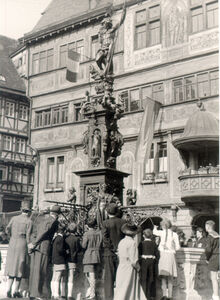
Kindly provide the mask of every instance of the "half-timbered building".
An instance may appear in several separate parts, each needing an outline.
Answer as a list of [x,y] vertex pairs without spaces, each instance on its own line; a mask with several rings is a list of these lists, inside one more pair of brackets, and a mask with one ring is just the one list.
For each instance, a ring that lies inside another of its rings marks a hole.
[[30,101],[25,94],[25,86],[9,56],[9,52],[13,49],[15,45],[14,41],[5,37],[0,37],[0,113],[0,212],[7,212],[18,211],[21,205],[21,201],[25,198],[31,200],[32,202],[34,168],[32,151],[29,145],[29,121]]

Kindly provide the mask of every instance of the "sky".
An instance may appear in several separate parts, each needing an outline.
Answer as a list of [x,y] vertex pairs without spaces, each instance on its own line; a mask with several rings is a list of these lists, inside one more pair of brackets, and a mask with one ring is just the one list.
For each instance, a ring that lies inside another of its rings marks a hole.
[[0,0],[0,35],[4,35],[12,38],[17,39],[21,37],[26,33],[32,30],[40,18],[42,13],[46,8],[51,1],[52,0]]

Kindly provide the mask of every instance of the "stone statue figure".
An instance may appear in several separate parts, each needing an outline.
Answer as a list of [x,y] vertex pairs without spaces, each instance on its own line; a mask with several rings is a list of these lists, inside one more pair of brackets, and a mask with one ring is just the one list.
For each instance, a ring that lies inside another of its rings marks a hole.
[[171,47],[181,43],[183,43],[187,41],[187,8],[185,2],[185,0],[164,0],[163,10],[162,14],[163,26],[163,46]]
[[126,193],[127,196],[126,201],[127,206],[135,205],[137,200],[137,192],[136,190],[128,189]]
[[74,187],[71,187],[69,190],[67,202],[69,202],[73,204],[77,203],[76,202],[76,191]]
[[107,17],[102,20],[101,27],[98,34],[99,37],[100,47],[96,54],[96,62],[99,68],[103,73],[104,77],[106,75],[112,75],[113,73],[113,55],[116,38],[116,33],[119,28],[123,23],[125,19],[126,13],[126,9],[125,4],[123,10],[123,11],[120,22],[113,26],[111,17]]
[[97,129],[95,129],[92,137],[92,157],[101,157],[101,138],[100,131]]

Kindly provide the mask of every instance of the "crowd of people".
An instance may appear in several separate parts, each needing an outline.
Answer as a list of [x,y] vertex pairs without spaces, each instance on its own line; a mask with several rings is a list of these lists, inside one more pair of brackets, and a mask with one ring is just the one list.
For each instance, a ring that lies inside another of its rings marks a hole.
[[[179,236],[175,231],[170,221],[165,219],[160,222],[160,229],[156,226],[142,230],[134,224],[127,223],[120,215],[116,204],[110,203],[106,209],[108,218],[102,222],[102,226],[98,226],[96,218],[88,218],[83,236],[77,235],[77,224],[72,222],[66,226],[62,221],[60,216],[61,212],[60,206],[54,205],[50,209],[39,214],[34,218],[30,217],[31,211],[27,205],[23,205],[21,215],[13,217],[5,230],[10,236],[5,272],[8,277],[7,298],[22,298],[22,291],[27,292],[30,299],[64,299],[73,300],[75,286],[74,281],[79,264],[83,266],[84,279],[88,288],[84,299],[97,299],[97,276],[103,274],[104,300],[151,300],[156,299],[156,278],[161,277],[162,300],[171,300],[173,296],[173,280],[177,275],[176,253],[180,248]],[[219,235],[214,231],[215,223],[211,221],[207,221],[204,229],[198,227],[196,247],[204,247],[210,271],[213,289],[213,300],[219,300],[217,275],[219,267]],[[205,230],[209,234],[205,237]],[[83,254],[83,260],[79,259]]]

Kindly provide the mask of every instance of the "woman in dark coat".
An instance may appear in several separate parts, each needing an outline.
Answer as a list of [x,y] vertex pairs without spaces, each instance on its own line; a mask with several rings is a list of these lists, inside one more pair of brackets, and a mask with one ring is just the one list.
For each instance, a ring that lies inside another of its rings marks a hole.
[[19,289],[21,280],[21,278],[28,278],[29,274],[29,262],[28,249],[27,245],[29,241],[27,241],[27,233],[32,223],[29,217],[30,210],[28,206],[23,206],[21,215],[13,217],[10,221],[5,231],[10,235],[10,240],[7,254],[7,258],[6,263],[5,272],[8,277],[8,282],[7,297],[11,297],[11,292],[13,283],[15,284],[13,297],[20,297]]
[[96,230],[95,228],[97,224],[96,220],[92,220],[87,223],[89,230],[85,233],[83,237],[82,246],[85,250],[83,261],[84,268],[84,272],[86,275],[89,282],[90,287],[89,288],[86,295],[87,299],[95,299],[95,279],[96,267],[100,262],[100,249],[102,242],[102,235],[100,230]]

